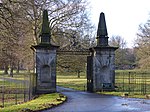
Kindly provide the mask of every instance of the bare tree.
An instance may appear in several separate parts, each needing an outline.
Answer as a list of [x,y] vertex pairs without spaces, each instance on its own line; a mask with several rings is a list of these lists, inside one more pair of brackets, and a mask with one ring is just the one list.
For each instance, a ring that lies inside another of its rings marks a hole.
[[33,61],[32,59],[33,55],[32,51],[30,49],[30,45],[33,44],[38,44],[39,42],[39,38],[41,27],[42,15],[42,11],[47,8],[49,15],[49,17],[50,29],[52,37],[52,41],[62,46],[66,44],[65,42],[70,41],[71,43],[72,36],[75,34],[79,34],[81,38],[83,38],[90,37],[92,30],[93,26],[91,24],[89,19],[88,18],[88,13],[87,9],[88,3],[84,0],[1,0],[2,2],[0,5],[0,33],[1,33],[0,37],[2,45],[0,49],[4,49],[0,51],[0,52],[4,52],[2,54],[6,56],[5,60],[2,55],[0,58],[2,59],[3,57],[3,65],[6,65],[5,69],[6,67],[7,69],[9,65],[12,69],[18,67],[18,71],[20,66],[23,62],[23,66],[26,68],[32,68],[31,66]]
[[[9,65],[10,69],[10,75],[13,76],[13,71],[16,66],[20,66],[18,64],[21,59],[22,59],[21,52],[22,52],[21,49],[23,46],[23,40],[26,40],[26,38],[28,34],[29,33],[27,29],[29,25],[29,22],[27,25],[27,21],[26,21],[23,19],[24,17],[22,13],[22,9],[17,1],[15,2],[6,0],[2,0],[2,4],[0,8],[0,18],[1,22],[0,27],[1,37],[2,47],[1,45],[2,52],[3,64],[5,69],[5,73],[9,73],[7,72],[8,68]],[[3,58],[4,57],[6,58]]]
[[139,32],[137,34],[137,39],[135,41],[135,45],[136,55],[139,67],[145,69],[150,69],[150,20],[148,19],[147,23],[143,24],[145,25],[140,25],[139,28]]
[[114,37],[110,38],[110,46],[114,46],[119,47],[115,52],[115,62],[118,69],[133,69],[135,66],[135,58],[136,60],[135,55],[135,53],[134,48],[127,48],[126,46],[126,42],[122,37],[118,36],[112,36]]

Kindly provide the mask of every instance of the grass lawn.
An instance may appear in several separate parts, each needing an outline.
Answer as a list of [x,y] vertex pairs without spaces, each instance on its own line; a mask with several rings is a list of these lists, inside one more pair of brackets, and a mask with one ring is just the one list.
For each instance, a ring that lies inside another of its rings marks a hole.
[[79,79],[76,75],[70,75],[72,74],[68,75],[58,75],[57,78],[57,85],[60,86],[67,87],[68,88],[72,88],[78,90],[86,90],[86,81],[87,81],[85,76],[82,75],[82,77],[81,75]]
[[62,103],[66,100],[66,97],[58,93],[51,93],[53,94],[49,94],[41,95],[37,98],[28,102],[21,104],[11,106],[3,108],[0,109],[0,112],[24,112],[28,110],[36,111],[41,110],[48,109],[46,108],[51,108],[58,105]]
[[20,73],[18,74],[14,73],[13,77],[11,77],[7,74],[8,75],[4,74],[0,74],[0,78],[14,79],[19,80],[29,80],[30,75],[34,75],[30,73]]

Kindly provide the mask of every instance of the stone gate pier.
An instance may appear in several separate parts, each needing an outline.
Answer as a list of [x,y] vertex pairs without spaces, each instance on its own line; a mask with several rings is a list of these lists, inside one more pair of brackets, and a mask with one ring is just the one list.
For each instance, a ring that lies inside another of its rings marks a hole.
[[88,57],[87,76],[87,90],[90,91],[100,91],[105,90],[110,91],[116,89],[114,88],[115,80],[115,50],[117,49],[116,47],[112,47],[108,45],[108,35],[107,30],[104,13],[101,13],[100,16],[97,33],[97,46],[93,48],[90,48],[91,54],[92,52],[91,56]]
[[38,45],[32,46],[33,51],[34,49],[35,55],[35,65],[36,79],[36,83],[35,94],[39,94],[55,92],[56,90],[56,50],[57,50],[59,46],[52,45],[50,42],[51,36],[48,20],[48,14],[47,10],[44,10],[43,15],[43,19],[42,28],[40,36],[40,43]]
[[[105,19],[104,13],[101,13],[100,16],[97,33],[97,46],[89,49],[88,52],[90,51],[91,55],[87,57],[87,91],[91,91],[91,92],[107,90],[107,91],[111,91],[115,89],[115,53],[116,47],[112,47],[108,45],[108,36]],[[58,51],[59,46],[58,46],[51,44],[51,36],[48,19],[48,14],[47,10],[43,10],[43,18],[42,27],[41,31],[40,38],[41,39],[39,44],[31,47],[35,53],[35,63],[36,81],[35,94],[40,94],[47,93],[56,92],[56,59]]]

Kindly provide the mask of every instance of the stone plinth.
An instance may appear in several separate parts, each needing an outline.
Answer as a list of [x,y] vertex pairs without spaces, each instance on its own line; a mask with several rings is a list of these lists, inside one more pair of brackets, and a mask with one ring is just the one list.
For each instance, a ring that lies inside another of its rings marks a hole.
[[36,46],[33,46],[33,47],[35,51],[35,55],[36,53],[35,58],[36,59],[35,62],[36,62],[35,69],[36,67],[35,71],[37,76],[35,77],[37,78],[36,81],[36,88],[35,92],[36,94],[40,94],[47,93],[56,92],[56,50],[58,47],[59,46],[54,46],[50,44],[44,45],[46,44],[40,44]]
[[93,63],[93,74],[92,72],[93,78],[93,91],[103,91],[101,90],[109,91],[114,90],[115,78],[115,50],[118,48],[106,46],[104,47],[96,47],[94,48]]

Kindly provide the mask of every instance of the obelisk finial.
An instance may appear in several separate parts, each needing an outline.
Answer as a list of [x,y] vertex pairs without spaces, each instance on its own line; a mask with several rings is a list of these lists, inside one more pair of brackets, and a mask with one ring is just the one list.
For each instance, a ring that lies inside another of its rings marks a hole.
[[46,10],[44,10],[43,13],[43,19],[41,32],[40,37],[41,35],[41,43],[50,43],[50,39],[51,35],[49,25],[48,15],[48,11]]
[[103,36],[107,36],[108,35],[107,30],[105,18],[105,16],[103,12],[101,14],[100,12],[99,24],[98,24],[97,37]]
[[101,11],[98,25],[97,36],[97,46],[107,46],[108,44],[108,36],[107,29],[106,25],[105,16],[103,12],[102,13]]

